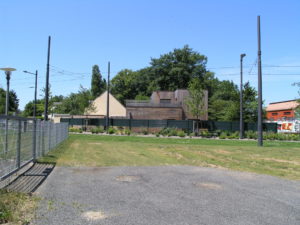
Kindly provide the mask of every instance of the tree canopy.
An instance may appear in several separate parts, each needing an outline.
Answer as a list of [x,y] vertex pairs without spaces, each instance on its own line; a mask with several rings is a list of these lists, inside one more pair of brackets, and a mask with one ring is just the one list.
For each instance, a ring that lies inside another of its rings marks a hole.
[[[14,90],[10,90],[9,93],[9,114],[16,113],[18,112],[19,100],[17,97],[16,92]],[[0,114],[5,114],[6,100],[6,90],[0,88]]]
[[106,80],[102,78],[102,76],[98,65],[94,65],[92,69],[91,89],[91,93],[93,97],[93,99],[97,98],[99,96],[105,91],[106,87]]

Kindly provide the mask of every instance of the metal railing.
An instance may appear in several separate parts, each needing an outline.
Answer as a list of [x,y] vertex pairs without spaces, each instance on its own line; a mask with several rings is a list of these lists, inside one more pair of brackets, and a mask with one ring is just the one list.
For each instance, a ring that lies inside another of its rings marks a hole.
[[44,121],[26,118],[10,116],[0,116],[0,181],[8,177],[29,163],[46,154],[54,148],[68,137],[68,123],[61,123],[55,124],[49,121]]

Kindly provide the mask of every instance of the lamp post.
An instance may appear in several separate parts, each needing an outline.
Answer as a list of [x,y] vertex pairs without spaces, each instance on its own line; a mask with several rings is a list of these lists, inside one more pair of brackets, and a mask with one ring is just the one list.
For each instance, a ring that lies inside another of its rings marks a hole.
[[257,19],[257,25],[258,43],[258,126],[257,124],[258,132],[258,146],[263,146],[263,137],[262,118],[262,78],[261,59],[261,39],[260,20],[260,16],[258,16]]
[[[6,96],[6,102],[5,111],[5,115],[8,116],[9,110],[9,90],[10,80],[11,72],[17,70],[13,68],[0,68],[0,70],[1,70],[5,71],[7,83]],[[5,125],[5,153],[9,152],[8,151],[8,118],[6,118]]]
[[33,117],[36,118],[36,112],[37,96],[37,81],[38,73],[37,69],[35,73],[34,73],[26,71],[22,71],[25,73],[26,73],[30,74],[35,75],[35,85],[34,100],[34,104]]
[[242,139],[243,139],[244,128],[243,119],[243,58],[247,55],[243,53],[243,54],[240,55],[240,135],[239,135],[241,140]]

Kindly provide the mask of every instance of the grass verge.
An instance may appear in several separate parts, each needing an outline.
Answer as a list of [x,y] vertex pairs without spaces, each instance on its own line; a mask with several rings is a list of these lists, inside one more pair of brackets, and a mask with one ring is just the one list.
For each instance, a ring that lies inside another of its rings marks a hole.
[[33,219],[38,200],[36,197],[28,195],[28,194],[21,193],[11,192],[4,190],[0,190],[0,224],[18,224],[22,225],[27,224]]
[[189,139],[159,138],[124,136],[77,135],[70,135],[70,138],[56,149],[40,160],[42,162],[56,162],[58,166],[145,166],[168,165],[187,165],[213,167],[226,168],[235,170],[252,172],[277,176],[289,179],[300,180],[300,147],[298,142],[264,141],[264,147],[257,147],[257,142],[253,141],[225,140]]

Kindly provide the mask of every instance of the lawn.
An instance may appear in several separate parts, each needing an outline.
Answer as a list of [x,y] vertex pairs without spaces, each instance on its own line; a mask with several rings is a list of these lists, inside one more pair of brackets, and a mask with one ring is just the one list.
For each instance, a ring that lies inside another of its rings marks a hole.
[[257,142],[253,141],[223,140],[166,138],[126,136],[110,136],[73,134],[62,144],[56,149],[40,160],[44,162],[56,162],[58,166],[144,166],[167,165],[187,165],[224,168],[242,171],[252,172],[277,176],[289,179],[300,180],[300,143],[292,142],[264,141],[265,147],[257,147]]

